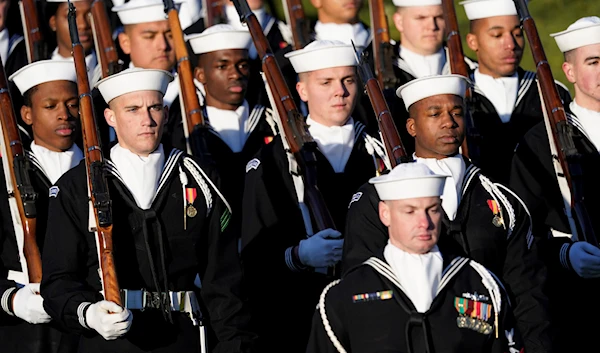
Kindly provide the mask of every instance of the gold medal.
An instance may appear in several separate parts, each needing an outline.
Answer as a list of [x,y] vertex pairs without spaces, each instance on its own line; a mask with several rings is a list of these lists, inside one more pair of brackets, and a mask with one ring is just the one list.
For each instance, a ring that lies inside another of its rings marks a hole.
[[195,217],[197,214],[197,210],[192,204],[188,204],[186,211],[187,216],[191,218]]

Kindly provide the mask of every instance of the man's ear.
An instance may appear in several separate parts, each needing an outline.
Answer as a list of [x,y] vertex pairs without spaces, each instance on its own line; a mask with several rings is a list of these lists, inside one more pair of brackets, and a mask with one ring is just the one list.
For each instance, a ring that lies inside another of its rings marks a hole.
[[31,110],[32,110],[31,107],[30,107],[23,105],[21,108],[20,112],[22,120],[28,125],[30,126],[33,124]]
[[393,15],[392,19],[397,30],[401,33],[403,32],[403,16],[397,10]]
[[206,84],[206,80],[205,71],[203,67],[198,67],[197,65],[194,70],[194,76],[198,81],[204,85]]
[[567,79],[570,83],[576,83],[575,73],[573,67],[574,66],[570,63],[565,61],[562,65],[562,69]]
[[129,36],[125,32],[121,32],[120,34],[119,32],[118,38],[119,44],[124,53],[128,55],[131,53],[131,45]]
[[296,85],[296,89],[302,101],[307,102],[308,100],[308,94],[306,88],[306,82],[300,81],[298,81]]
[[380,201],[378,207],[379,205],[378,211],[379,209],[379,217],[382,223],[387,227],[389,227],[391,223],[390,220],[390,213],[389,206],[384,201]]
[[50,17],[49,22],[50,29],[54,32],[56,32],[57,27],[56,22],[56,15],[54,15]]
[[164,120],[163,125],[165,125],[166,126],[169,119],[169,108],[166,104],[163,109],[164,115]]
[[116,117],[114,111],[109,108],[105,108],[104,112],[104,116],[106,121],[108,125],[116,129]]
[[478,44],[477,37],[476,35],[472,33],[468,33],[466,36],[466,41],[469,48],[473,51],[477,52],[478,50]]
[[406,122],[406,128],[409,134],[413,137],[417,136],[416,135],[415,121],[414,118],[408,118]]

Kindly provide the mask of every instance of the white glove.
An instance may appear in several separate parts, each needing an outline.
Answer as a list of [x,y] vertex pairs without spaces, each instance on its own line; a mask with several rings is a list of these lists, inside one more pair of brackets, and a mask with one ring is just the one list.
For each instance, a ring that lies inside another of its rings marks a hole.
[[575,242],[570,248],[569,255],[571,265],[576,273],[583,278],[596,278],[600,277],[600,249],[584,241]]
[[332,229],[325,229],[304,240],[300,241],[298,252],[299,258],[303,265],[318,268],[332,266],[341,260],[342,255],[343,239],[336,239],[341,237],[341,233]]
[[113,302],[104,300],[90,305],[86,313],[86,321],[88,326],[96,331],[106,340],[113,340],[127,333],[132,323],[133,315],[128,309],[125,309]]
[[32,324],[38,324],[50,322],[51,318],[45,311],[43,307],[43,297],[39,294],[40,290],[40,283],[35,283],[33,284],[28,284],[18,290],[13,297],[12,305],[14,315]]

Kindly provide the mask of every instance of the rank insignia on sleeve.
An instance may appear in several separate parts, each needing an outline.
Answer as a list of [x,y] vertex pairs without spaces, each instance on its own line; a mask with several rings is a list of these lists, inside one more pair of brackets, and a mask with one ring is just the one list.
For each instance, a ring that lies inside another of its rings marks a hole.
[[255,158],[254,158],[247,163],[246,168],[246,173],[253,169],[256,170],[260,164],[261,163],[259,159]]
[[51,186],[49,190],[49,197],[57,197],[57,196],[59,192],[59,187],[57,186]]
[[362,302],[387,300],[393,298],[393,290],[388,290],[386,291],[382,291],[370,293],[358,294],[352,296],[352,299],[353,303]]
[[495,200],[487,200],[487,203],[494,216],[492,220],[492,224],[497,227],[501,227],[504,226],[504,223],[502,215],[500,208]]
[[459,297],[455,297],[454,301],[454,305],[459,315],[456,320],[458,328],[467,328],[486,335],[490,334],[493,330],[493,326],[487,322],[492,316],[492,305],[490,304]]
[[352,204],[353,203],[359,201],[363,194],[362,192],[356,192],[352,197],[350,202],[348,206],[348,210]]

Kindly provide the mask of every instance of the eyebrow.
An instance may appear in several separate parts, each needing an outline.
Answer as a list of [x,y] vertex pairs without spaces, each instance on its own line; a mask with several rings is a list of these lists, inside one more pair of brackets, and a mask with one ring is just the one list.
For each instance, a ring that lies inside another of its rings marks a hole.
[[600,58],[600,56],[589,56],[591,57],[587,57],[584,61],[586,62],[592,60],[599,60]]

